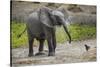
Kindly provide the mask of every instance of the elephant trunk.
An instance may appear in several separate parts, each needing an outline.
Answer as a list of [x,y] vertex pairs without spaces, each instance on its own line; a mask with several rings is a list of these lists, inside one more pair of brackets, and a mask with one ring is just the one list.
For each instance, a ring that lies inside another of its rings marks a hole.
[[71,43],[71,37],[66,26],[64,24],[63,27],[65,31],[69,38],[69,43]]

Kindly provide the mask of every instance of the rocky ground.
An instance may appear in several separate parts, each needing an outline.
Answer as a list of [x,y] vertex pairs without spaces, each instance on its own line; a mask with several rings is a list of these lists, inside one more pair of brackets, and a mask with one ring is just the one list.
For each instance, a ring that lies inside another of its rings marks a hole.
[[[28,48],[25,47],[21,48],[12,49],[12,63],[13,67],[17,67],[21,66],[24,67],[22,66],[35,65],[40,65],[55,64],[70,63],[86,62],[89,62],[96,61],[96,39],[92,39],[92,40],[77,41],[73,41],[70,45],[68,42],[66,42],[62,44],[58,44],[56,50],[56,55],[52,57],[48,57],[47,54],[48,54],[48,50],[47,46],[45,46],[44,51],[46,54],[47,55],[39,56],[28,57]],[[34,48],[35,54],[38,50],[38,46],[35,46]],[[89,46],[90,47],[88,51],[86,51],[85,44]]]

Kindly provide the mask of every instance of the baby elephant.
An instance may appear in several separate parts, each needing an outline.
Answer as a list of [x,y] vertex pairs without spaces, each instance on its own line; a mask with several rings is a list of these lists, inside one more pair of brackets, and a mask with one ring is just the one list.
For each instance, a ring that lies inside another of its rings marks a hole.
[[39,52],[35,54],[38,55],[44,54],[43,51],[44,41],[47,40],[48,46],[48,56],[53,56],[55,55],[56,43],[55,27],[55,26],[59,25],[57,26],[61,26],[62,25],[69,38],[69,43],[71,43],[71,37],[67,29],[66,24],[66,20],[67,20],[62,12],[58,10],[53,10],[49,8],[45,7],[43,7],[34,12],[30,14],[27,18],[26,25],[26,29],[18,36],[21,36],[23,32],[27,29],[28,38],[29,44],[29,55],[28,55],[29,57],[34,55],[33,52],[33,46],[34,38],[36,38],[39,42],[40,43],[39,46]]

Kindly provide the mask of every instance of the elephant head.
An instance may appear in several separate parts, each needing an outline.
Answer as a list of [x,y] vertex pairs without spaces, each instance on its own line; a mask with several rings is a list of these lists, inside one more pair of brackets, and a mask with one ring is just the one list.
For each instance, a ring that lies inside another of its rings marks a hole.
[[53,27],[57,25],[61,26],[62,25],[69,38],[69,43],[71,43],[71,37],[68,31],[66,24],[68,21],[65,17],[63,12],[62,12],[58,10],[53,10],[49,8],[45,7],[45,8],[40,9],[40,17],[39,17],[41,22],[46,26],[51,28],[55,28]]

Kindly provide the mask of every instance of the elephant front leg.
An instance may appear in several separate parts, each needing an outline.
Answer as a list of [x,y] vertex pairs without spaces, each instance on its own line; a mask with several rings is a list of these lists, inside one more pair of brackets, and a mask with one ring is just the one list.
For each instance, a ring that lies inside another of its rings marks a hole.
[[52,40],[54,48],[55,51],[56,48],[56,40],[55,29],[54,29],[52,33]]
[[52,38],[50,38],[47,40],[48,42],[49,53],[48,56],[54,56],[55,54],[55,50],[53,45]]
[[28,54],[29,57],[33,56],[33,39],[29,39],[29,56]]

